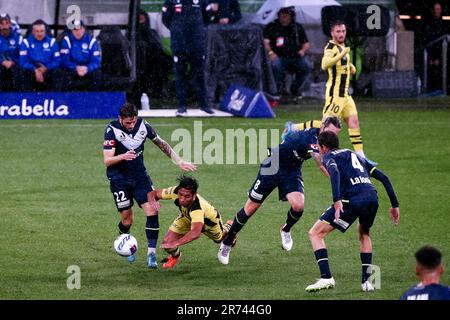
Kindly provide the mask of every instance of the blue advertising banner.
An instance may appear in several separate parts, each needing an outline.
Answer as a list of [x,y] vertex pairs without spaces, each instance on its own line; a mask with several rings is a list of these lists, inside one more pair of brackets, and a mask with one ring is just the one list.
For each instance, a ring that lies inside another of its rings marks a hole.
[[274,118],[275,115],[263,93],[244,87],[235,85],[231,85],[226,92],[220,104],[220,110],[239,116],[249,118]]
[[24,93],[17,93],[0,93],[0,119],[108,119],[117,117],[120,108],[125,102],[125,92],[72,92],[68,93],[54,92]]

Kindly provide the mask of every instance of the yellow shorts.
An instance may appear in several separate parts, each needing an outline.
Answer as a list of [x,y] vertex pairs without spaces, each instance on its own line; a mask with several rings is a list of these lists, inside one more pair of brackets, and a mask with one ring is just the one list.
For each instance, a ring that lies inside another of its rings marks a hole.
[[352,115],[357,115],[357,110],[354,101],[351,96],[343,97],[333,97],[331,96],[326,99],[325,104],[323,111],[323,116],[326,117],[332,116],[336,116],[345,121]]
[[[191,230],[191,220],[184,216],[178,216],[173,222],[169,229],[170,230],[178,234],[184,235]],[[223,233],[222,225],[219,223],[212,227],[205,224],[202,231],[203,234],[214,241],[219,244],[222,239]]]

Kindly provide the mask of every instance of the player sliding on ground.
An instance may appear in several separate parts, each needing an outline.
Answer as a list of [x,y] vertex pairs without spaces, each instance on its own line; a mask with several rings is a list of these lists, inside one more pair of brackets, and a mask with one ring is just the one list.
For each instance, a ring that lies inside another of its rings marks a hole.
[[320,271],[321,278],[315,283],[305,288],[307,292],[312,292],[335,287],[335,281],[331,274],[328,261],[328,255],[324,240],[327,235],[336,229],[344,233],[358,218],[359,222],[358,228],[360,244],[360,255],[362,266],[362,291],[373,291],[374,287],[368,280],[371,274],[372,256],[372,242],[369,234],[378,209],[378,199],[377,192],[370,180],[370,176],[381,181],[388,194],[391,204],[390,214],[396,226],[399,220],[399,205],[389,178],[357,154],[347,149],[338,150],[339,142],[337,135],[332,132],[321,132],[318,138],[320,153],[324,155],[323,162],[330,176],[334,204],[327,209],[309,231],[309,236]]
[[[180,212],[178,216],[173,222],[164,238],[163,242],[160,247],[164,249],[169,255],[163,265],[163,269],[171,269],[176,265],[181,256],[180,246],[184,245],[199,238],[202,233],[216,243],[220,243],[226,236],[232,222],[231,220],[223,224],[220,213],[216,209],[197,193],[198,185],[197,181],[193,178],[188,176],[182,176],[178,179],[179,185],[165,189],[158,189],[153,191],[148,194],[148,200],[152,207],[157,213],[159,206],[158,200],[173,200]],[[233,246],[236,240],[235,236],[232,242]]]

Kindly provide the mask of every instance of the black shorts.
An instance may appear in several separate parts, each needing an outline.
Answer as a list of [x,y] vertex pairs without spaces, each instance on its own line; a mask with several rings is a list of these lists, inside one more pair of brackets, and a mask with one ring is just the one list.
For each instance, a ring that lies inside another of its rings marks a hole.
[[110,178],[110,189],[113,195],[116,206],[119,212],[129,209],[133,206],[134,202],[133,200],[134,198],[140,207],[144,203],[148,202],[147,197],[147,193],[154,190],[153,185],[151,178],[146,174],[145,174],[132,178]]
[[272,175],[263,175],[260,168],[257,177],[252,186],[248,192],[248,196],[251,201],[258,203],[263,203],[273,190],[278,187],[279,196],[279,200],[286,201],[286,195],[292,192],[299,192],[304,193],[303,183],[300,172],[292,170],[292,171],[279,170],[276,174]]
[[335,221],[335,211],[333,205],[324,212],[320,218],[320,220],[324,221],[330,224],[330,225],[344,233],[359,217],[359,223],[367,230],[371,228],[374,222],[377,213],[378,207],[378,201],[374,200],[369,201],[349,202],[343,202],[343,212],[341,212],[340,219],[337,221]]

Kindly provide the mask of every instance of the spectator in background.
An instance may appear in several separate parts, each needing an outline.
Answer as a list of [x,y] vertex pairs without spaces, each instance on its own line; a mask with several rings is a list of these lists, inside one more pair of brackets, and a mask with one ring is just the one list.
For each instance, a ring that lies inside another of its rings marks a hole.
[[0,18],[8,17],[10,21],[11,25],[12,32],[15,33],[20,36],[22,35],[20,25],[14,20],[10,18],[9,14],[5,13],[0,13]]
[[22,88],[26,91],[43,89],[49,87],[59,91],[62,85],[61,80],[61,74],[59,69],[60,63],[60,54],[58,45],[56,39],[47,34],[47,25],[44,21],[39,19],[32,23],[32,34],[22,42],[20,49],[20,65],[23,70]]
[[137,33],[137,79],[132,90],[132,100],[137,107],[141,109],[140,97],[144,93],[154,98],[164,98],[168,96],[167,90],[169,74],[173,67],[172,57],[165,53],[163,47],[160,37],[156,31],[150,27],[150,20],[147,12],[141,9],[139,12],[139,21]]
[[102,86],[101,56],[98,44],[95,38],[91,36],[87,33],[83,21],[75,21],[73,30],[68,30],[67,34],[61,42],[61,53],[62,81],[64,85],[63,90],[86,89],[89,91],[100,91]]
[[450,286],[440,284],[440,278],[444,271],[444,267],[441,260],[442,256],[441,252],[436,248],[429,246],[424,246],[417,251],[415,255],[416,259],[416,266],[415,271],[417,278],[420,282],[419,284],[412,287],[401,296],[400,300],[450,300]]
[[283,93],[284,83],[284,79],[286,71],[295,73],[295,79],[292,84],[290,89],[287,93],[296,96],[301,96],[299,90],[305,79],[310,73],[312,69],[310,64],[305,55],[310,48],[310,44],[303,28],[301,24],[295,22],[295,12],[293,7],[286,7],[280,9],[278,13],[278,19],[267,25],[264,29],[264,44],[272,64],[272,67],[279,92],[279,94]]
[[212,0],[210,4],[209,3],[211,13],[209,15],[209,23],[224,24],[232,24],[238,22],[242,18],[239,1],[237,0]]
[[205,70],[206,41],[205,26],[207,19],[207,0],[166,0],[162,8],[162,20],[164,24],[171,32],[171,47],[174,61],[176,82],[176,92],[179,103],[179,107],[176,113],[177,116],[183,116],[187,114],[187,107],[186,90],[188,65],[190,65],[191,70],[195,80],[195,88],[197,92],[198,102],[202,111],[208,114],[212,114],[215,112],[210,107],[207,99],[205,78],[204,76]]
[[0,90],[21,90],[19,83],[20,76],[19,59],[19,50],[23,40],[22,36],[13,31],[11,19],[8,14],[2,14],[0,17]]
[[[425,15],[424,24],[424,29],[423,27],[425,44],[426,45],[446,34],[448,31],[442,18],[442,14],[443,10],[442,6],[439,2],[435,2],[431,9],[431,15],[427,17]],[[428,90],[433,91],[442,89],[442,41],[441,41],[434,44],[428,48],[429,69],[428,80],[429,78]]]

